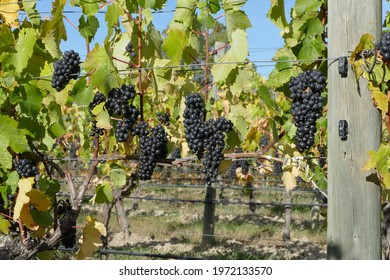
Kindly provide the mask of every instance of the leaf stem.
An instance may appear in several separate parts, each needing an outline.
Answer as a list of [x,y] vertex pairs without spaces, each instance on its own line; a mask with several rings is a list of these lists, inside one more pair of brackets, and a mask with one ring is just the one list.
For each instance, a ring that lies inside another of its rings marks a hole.
[[79,31],[79,28],[72,22],[64,15],[63,14],[64,19],[73,27],[78,31]]

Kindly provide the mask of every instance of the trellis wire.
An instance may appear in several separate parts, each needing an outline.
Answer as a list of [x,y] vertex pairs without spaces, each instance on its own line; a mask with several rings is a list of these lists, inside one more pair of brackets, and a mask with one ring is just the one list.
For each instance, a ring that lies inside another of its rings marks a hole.
[[[155,70],[167,70],[180,68],[187,67],[204,67],[216,65],[233,65],[231,64],[245,65],[249,67],[255,66],[259,67],[263,65],[254,65],[257,63],[271,63],[263,66],[274,66],[274,64],[282,62],[284,63],[288,62],[289,63],[295,63],[297,64],[303,62],[312,62],[331,61],[335,61],[339,60],[339,57],[336,58],[327,58],[307,59],[285,60],[257,60],[237,61],[221,62],[195,63],[183,65],[174,65],[160,66],[140,67],[136,67],[126,70],[119,70],[117,71],[125,74],[129,74],[131,72],[137,71],[142,70],[140,71]],[[52,77],[52,75],[48,75],[46,76],[36,76],[32,79],[48,79]],[[205,70],[201,68],[190,68],[186,69],[181,70],[181,69],[174,71],[180,71],[187,70],[185,71]],[[80,76],[87,76],[87,72],[83,74],[80,74]]]
[[209,201],[197,199],[181,199],[163,198],[147,196],[143,197],[135,196],[130,196],[125,198],[126,199],[140,200],[151,201],[170,202],[175,203],[194,203],[204,204],[208,203],[212,204],[233,205],[244,205],[251,206],[249,205],[264,206],[273,206],[294,207],[322,207],[326,208],[327,204],[304,203],[294,203],[272,202],[249,202],[221,200],[215,200]]

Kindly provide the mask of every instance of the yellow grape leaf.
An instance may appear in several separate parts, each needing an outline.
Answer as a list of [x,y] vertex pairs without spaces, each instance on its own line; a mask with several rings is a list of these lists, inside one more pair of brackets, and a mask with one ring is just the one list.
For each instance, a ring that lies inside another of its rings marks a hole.
[[34,230],[34,231],[39,229],[39,227],[34,221],[31,215],[30,209],[30,205],[28,204],[24,204],[20,212],[20,216],[19,216],[21,220],[29,229]]
[[290,189],[290,190],[296,187],[297,186],[296,179],[297,175],[298,177],[299,172],[297,167],[292,167],[291,170],[285,170],[283,173],[282,178],[284,185],[287,188],[285,189]]
[[102,247],[102,242],[100,238],[101,235],[106,236],[107,232],[103,224],[99,222],[95,219],[88,216],[86,218],[86,224],[83,229],[83,233],[79,240],[79,250],[76,256],[77,259],[86,259],[92,256],[93,252],[97,250],[101,245]]
[[16,0],[0,0],[0,18],[4,19],[5,24],[9,25],[12,27],[17,27],[19,26],[18,17],[19,6]]
[[14,218],[13,216],[14,221],[15,221],[20,218],[21,213],[23,206],[29,203],[30,202],[30,198],[25,194],[30,191],[31,191],[34,178],[30,177],[31,178],[21,179],[18,184],[19,190],[19,192],[16,201],[14,211]]
[[45,211],[49,210],[51,206],[51,202],[45,194],[38,190],[34,189],[25,194],[30,198],[30,204],[35,207],[38,211]]
[[9,221],[5,219],[1,216],[0,217],[0,232],[4,233],[2,234],[7,234],[9,233],[9,229],[11,225]]
[[387,97],[385,94],[378,90],[374,90],[373,92],[372,90],[372,98],[375,104],[375,106],[383,112],[386,113],[388,112],[388,104],[389,102]]

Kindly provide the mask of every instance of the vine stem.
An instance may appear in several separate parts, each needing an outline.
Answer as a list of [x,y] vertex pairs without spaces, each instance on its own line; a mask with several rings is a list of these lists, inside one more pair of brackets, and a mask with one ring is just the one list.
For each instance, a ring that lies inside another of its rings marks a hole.
[[144,121],[144,113],[143,106],[144,108],[143,99],[143,95],[144,95],[142,82],[143,84],[142,73],[142,19],[143,15],[142,12],[142,7],[139,7],[139,12],[137,24],[138,26],[138,30],[137,35],[138,33],[138,80],[140,96],[140,103],[141,121]]
[[0,216],[1,215],[11,220],[14,218],[4,213],[0,212]]
[[207,29],[205,33],[205,45],[206,51],[205,49],[206,54],[205,63],[205,98],[206,104],[208,101],[209,90],[208,75],[208,71],[209,65],[208,67],[209,59],[209,55],[210,57],[209,50],[209,30]]
[[71,21],[64,15],[63,14],[64,19],[73,27],[78,31],[79,31],[79,28]]
[[125,61],[120,59],[113,56],[112,57],[113,59],[120,62],[128,65],[134,67],[138,67],[138,65],[133,64],[135,63]]

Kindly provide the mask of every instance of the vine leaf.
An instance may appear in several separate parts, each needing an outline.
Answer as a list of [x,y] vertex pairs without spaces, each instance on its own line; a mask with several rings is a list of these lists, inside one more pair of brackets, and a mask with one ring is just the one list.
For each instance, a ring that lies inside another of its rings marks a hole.
[[29,197],[30,205],[35,207],[38,211],[46,211],[50,209],[51,207],[51,202],[45,194],[40,191],[36,189],[33,189],[26,193],[27,198],[28,197]]
[[11,225],[9,221],[5,219],[1,216],[0,217],[0,232],[4,233],[2,234],[7,234],[9,233],[9,229]]
[[3,4],[0,8],[0,16],[4,19],[5,23],[6,24],[10,25],[12,27],[18,27],[19,25],[18,19],[19,3],[14,0],[1,0],[0,3]]
[[113,169],[110,173],[110,179],[111,181],[113,186],[121,186],[125,185],[126,181],[126,174],[124,170],[122,169]]
[[28,145],[27,140],[23,132],[17,128],[18,124],[16,121],[7,116],[0,116],[0,164],[8,170],[12,165],[12,157],[7,149],[10,146],[14,152],[20,153],[30,150]]
[[18,184],[19,190],[14,209],[14,215],[13,217],[14,221],[21,219],[24,224],[29,228],[35,231],[38,227],[34,222],[30,212],[30,199],[27,195],[28,192],[32,190],[32,185],[34,181],[34,180],[33,176],[29,178],[21,179]]
[[282,35],[287,32],[288,32],[288,24],[286,19],[285,10],[284,0],[271,0],[271,7],[268,12],[267,16],[275,25],[281,29],[281,31]]
[[297,0],[294,7],[294,10],[297,16],[300,16],[308,12],[314,12],[318,10],[321,6],[323,2],[323,0]]
[[34,29],[30,28],[25,28],[20,31],[19,37],[14,48],[16,52],[15,52],[9,57],[11,61],[7,62],[14,65],[17,72],[20,73],[26,68],[31,57],[33,53],[33,46],[34,46],[38,36],[38,32]]
[[94,251],[103,245],[100,237],[101,235],[106,236],[107,234],[106,229],[103,224],[99,222],[94,218],[87,216],[86,219],[86,224],[83,229],[83,233],[79,240],[79,250],[76,256],[77,259],[86,259],[91,257]]
[[232,38],[231,49],[217,61],[218,63],[213,65],[211,71],[216,82],[223,81],[227,78],[232,71],[236,68],[238,63],[244,62],[247,56],[248,52],[248,48],[247,33],[243,30],[238,29],[232,33]]
[[89,53],[86,59],[83,64],[83,68],[89,73],[91,80],[91,84],[99,90],[104,93],[108,93],[112,88],[120,87],[121,83],[121,80],[118,75],[117,70],[114,65],[111,57],[108,53],[105,47],[103,47],[96,45],[94,49]]
[[168,30],[167,36],[163,45],[163,48],[166,53],[167,56],[171,58],[170,62],[173,66],[174,65],[180,64],[180,61],[183,55],[183,52],[185,48],[189,45],[189,41],[184,29],[182,28],[172,28]]
[[96,190],[96,194],[94,195],[90,201],[91,203],[95,203],[99,204],[104,203],[110,203],[114,198],[110,184],[108,181],[106,181],[102,184],[97,186]]
[[384,113],[387,113],[388,111],[388,99],[386,95],[381,91],[379,87],[376,87],[370,82],[368,86],[368,87],[371,91],[371,95],[374,102],[375,106],[379,109]]
[[98,128],[102,128],[106,130],[110,130],[111,129],[111,125],[109,113],[106,111],[101,111],[96,117],[96,121],[97,121],[96,125]]
[[372,151],[374,150],[369,151],[369,154],[370,158],[362,168],[363,171],[367,171],[372,169],[376,169],[382,184],[384,188],[389,189],[390,189],[390,146],[383,144],[382,144],[378,150],[379,151]]

